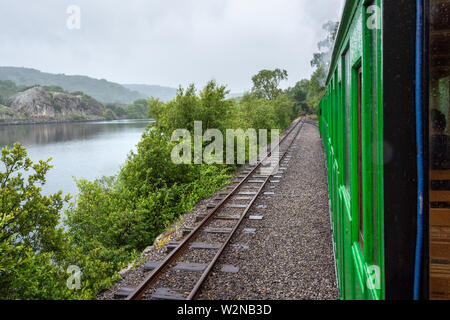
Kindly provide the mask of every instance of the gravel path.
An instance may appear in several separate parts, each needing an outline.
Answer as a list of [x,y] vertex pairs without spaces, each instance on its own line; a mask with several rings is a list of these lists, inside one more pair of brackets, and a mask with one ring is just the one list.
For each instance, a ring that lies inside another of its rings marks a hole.
[[[270,183],[266,186],[267,192],[275,192],[275,195],[264,195],[258,198],[248,215],[263,215],[263,221],[246,220],[241,226],[231,244],[247,244],[249,249],[229,246],[219,260],[217,265],[230,264],[240,267],[239,273],[222,273],[217,266],[205,282],[198,299],[257,299],[338,299],[338,294],[336,282],[331,229],[329,216],[327,179],[322,146],[317,128],[309,124],[304,124],[303,129],[292,147],[287,169],[277,183]],[[256,234],[243,233],[244,228],[256,228]]]
[[[263,191],[276,193],[261,195],[247,215],[263,215],[263,220],[253,220],[245,219],[233,238],[231,244],[224,252],[217,265],[204,284],[198,298],[207,299],[337,299],[337,292],[328,206],[327,178],[324,163],[324,156],[317,128],[309,124],[304,124],[303,128],[292,147],[290,155],[281,166],[287,166],[287,170],[278,177],[273,177]],[[163,260],[166,255],[166,246],[169,241],[180,241],[182,237],[182,228],[193,227],[197,216],[205,213],[205,207],[216,199],[222,191],[218,191],[215,195],[198,203],[193,211],[185,214],[173,228],[158,238],[155,245],[147,248],[143,253],[142,262]],[[109,290],[100,295],[98,299],[114,299],[116,290],[129,286],[135,286],[143,280],[146,274],[142,264],[121,271],[122,280]],[[183,283],[189,286],[190,276],[184,272],[174,271],[167,275],[166,282],[176,287]],[[199,250],[194,250],[185,256],[185,261],[208,262],[210,253],[202,253],[204,259],[198,259]],[[239,268],[238,273],[225,273],[220,271],[221,267],[228,264]],[[220,240],[221,235],[201,234],[202,240],[212,243],[214,239]],[[227,222],[218,220],[213,227],[228,227]],[[236,175],[242,174],[243,167]]]

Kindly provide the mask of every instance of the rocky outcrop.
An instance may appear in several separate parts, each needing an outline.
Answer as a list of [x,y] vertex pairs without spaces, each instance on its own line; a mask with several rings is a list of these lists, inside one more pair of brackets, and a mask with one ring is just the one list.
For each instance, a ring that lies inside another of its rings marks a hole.
[[10,108],[18,114],[21,114],[30,119],[63,119],[70,118],[74,116],[97,116],[102,117],[105,110],[103,104],[88,96],[80,92],[76,93],[71,93],[56,91],[51,91],[41,86],[37,86],[16,94],[10,97]]

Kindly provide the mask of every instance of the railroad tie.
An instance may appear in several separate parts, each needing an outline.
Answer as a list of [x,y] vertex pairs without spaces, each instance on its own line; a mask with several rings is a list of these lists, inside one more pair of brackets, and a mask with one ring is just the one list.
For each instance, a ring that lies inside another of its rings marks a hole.
[[225,207],[230,208],[247,208],[248,205],[242,204],[229,204]]
[[127,297],[137,288],[133,286],[125,286],[120,288],[114,293],[114,297],[118,299],[122,298],[122,299]]
[[158,267],[161,263],[161,261],[149,261],[144,264],[144,271],[149,271],[153,270]]
[[197,272],[201,272],[205,270],[207,268],[208,264],[196,263],[189,263],[179,262],[171,269],[178,271]]
[[[218,234],[228,234],[233,230],[230,228],[213,228],[210,227],[202,229],[204,230],[201,231],[205,233]],[[184,237],[191,233],[194,229],[195,228],[190,227],[186,227],[188,228],[183,229],[183,237]]]
[[249,245],[241,243],[236,243],[238,244],[233,244],[232,246],[237,249],[246,250],[250,249],[249,248]]
[[245,228],[243,231],[243,233],[248,234],[256,234],[256,229],[254,228]]
[[186,300],[186,297],[179,291],[174,289],[164,288],[157,288],[156,290],[151,296],[152,299],[165,300]]
[[238,195],[245,195],[243,196],[248,195],[257,195],[257,192],[239,192]]
[[207,250],[214,249],[218,249],[222,246],[221,245],[220,243],[215,243],[197,242],[193,242],[192,244],[191,242],[190,248],[197,249],[209,249]]
[[200,214],[196,216],[196,218],[195,222],[197,223],[204,220],[206,217],[206,215],[204,214]]
[[241,201],[247,200],[251,200],[254,198],[250,197],[242,196],[244,197],[235,197],[234,200]]
[[254,179],[256,180],[249,180],[246,182],[251,183],[264,183],[264,180],[260,180]]
[[[218,249],[222,246],[218,243],[214,243],[196,242],[192,242],[189,247],[193,249],[205,249],[207,250]],[[167,246],[167,251],[168,253],[172,251],[179,246],[180,242],[169,242],[169,243]]]
[[213,217],[215,218],[213,219],[222,220],[239,220],[240,218],[240,216],[238,215],[218,215]]
[[[201,226],[197,224],[195,228],[185,228],[181,231],[186,238],[183,242],[170,241],[166,246],[167,252],[173,252],[162,261],[149,261],[144,264],[144,270],[152,273],[137,287],[126,287],[119,289],[116,295],[130,299],[135,299],[182,300],[194,298],[210,270],[209,264],[204,261],[191,262],[182,256],[186,249],[198,250],[207,250],[220,256],[227,245],[231,245],[234,250],[249,250],[249,245],[245,243],[231,243],[231,233],[244,221],[245,215],[230,212],[224,208],[248,208],[259,194],[274,195],[276,192],[265,192],[262,188],[266,182],[270,180],[269,188],[274,188],[276,183],[280,182],[282,172],[286,171],[289,160],[283,157],[289,155],[288,148],[280,144],[280,149],[287,153],[280,152],[284,160],[276,167],[281,169],[277,177],[271,162],[265,158],[259,157],[260,162],[256,165],[252,164],[246,166],[240,171],[236,173],[235,180],[242,179],[233,182],[218,192],[218,196],[204,206],[208,208],[221,211],[206,211],[195,216],[196,222],[201,222]],[[165,272],[170,269],[177,272],[190,272],[201,273],[202,275],[191,292],[177,288],[166,288],[156,285],[155,281]],[[223,234],[228,236],[224,242],[211,243],[207,242],[200,242],[201,233]],[[230,227],[231,222],[226,224],[227,228],[223,227],[212,227],[207,223],[217,219],[228,220],[235,220],[239,222],[234,227]],[[233,273],[239,272],[239,267],[231,265],[217,265],[216,270],[220,272]],[[301,130],[293,130],[300,125],[295,125],[290,130],[288,134],[283,137],[281,141],[286,141],[288,147],[292,143],[292,139],[284,139],[292,133],[296,138]],[[250,237],[258,232],[256,228],[242,228],[242,233]],[[252,220],[263,220],[263,215],[251,215],[246,218]],[[264,210],[268,206],[263,204],[256,208]],[[219,201],[223,206],[218,207]],[[266,163],[269,167],[262,167]],[[199,255],[205,252],[200,251]]]
[[237,273],[239,271],[239,267],[233,266],[234,265],[229,265],[223,264],[221,268],[221,272],[228,273]]

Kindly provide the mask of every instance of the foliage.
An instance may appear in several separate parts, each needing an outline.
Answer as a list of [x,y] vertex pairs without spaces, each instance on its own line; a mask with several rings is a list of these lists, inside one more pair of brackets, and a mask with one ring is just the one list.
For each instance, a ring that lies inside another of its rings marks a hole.
[[292,119],[293,104],[284,94],[271,101],[257,98],[250,94],[246,95],[239,104],[225,98],[229,90],[211,80],[198,94],[194,85],[179,89],[176,98],[166,103],[154,98],[148,101],[150,114],[156,121],[145,130],[135,152],[130,153],[118,176],[91,181],[81,180],[77,181],[79,192],[76,202],[70,206],[66,213],[67,217],[65,221],[74,244],[86,254],[96,249],[99,261],[112,263],[117,266],[130,262],[163,231],[183,213],[191,210],[196,202],[209,196],[229,181],[228,171],[234,166],[220,165],[201,165],[185,164],[177,165],[172,162],[171,151],[175,143],[170,141],[173,130],[184,127],[192,132],[194,121],[202,121],[203,129],[216,128],[225,134],[227,128],[286,128]]
[[13,81],[7,80],[0,80],[0,104],[2,104],[9,107],[10,106],[9,99],[11,96],[28,88],[29,87],[21,86],[17,86]]
[[[59,224],[59,216],[64,204],[70,199],[69,195],[63,197],[61,191],[48,196],[41,195],[42,187],[46,181],[45,176],[50,168],[49,160],[33,163],[28,157],[24,147],[20,143],[16,143],[12,149],[3,148],[1,159],[3,171],[0,172],[0,299],[82,299],[91,298],[99,290],[108,287],[114,279],[114,273],[115,269],[112,263],[99,261],[96,257],[97,248],[85,255],[81,254],[81,250],[71,245],[70,239],[65,231]],[[68,275],[66,271],[70,264],[76,264],[84,271],[85,275],[80,290],[70,290],[67,286]]]
[[86,120],[88,118],[84,115],[78,114],[74,114],[69,118],[72,120],[78,121],[82,120]]
[[148,101],[147,99],[140,99],[138,100],[137,100],[132,104],[127,107],[126,112],[127,118],[132,119],[144,119],[148,118],[148,112],[149,108]]
[[43,89],[49,92],[68,93],[64,90],[64,89],[60,87],[55,85],[50,85],[52,86],[46,86],[42,87],[45,88]]
[[0,115],[4,115],[2,114],[9,116],[14,116],[15,113],[13,109],[9,107],[4,106],[0,104]]
[[278,87],[281,81],[287,79],[288,75],[286,70],[274,69],[276,70],[262,70],[256,75],[252,77],[253,86],[252,91],[258,98],[264,99],[271,100],[275,98],[283,92]]
[[283,94],[272,100],[260,99],[252,94],[248,93],[245,94],[236,108],[236,118],[237,122],[234,126],[243,128],[266,129],[270,128],[283,130],[288,127],[295,116],[293,102],[287,96]]
[[[118,279],[117,271],[136,259],[144,248],[149,245],[183,213],[192,210],[195,203],[209,196],[228,182],[233,165],[214,165],[174,164],[171,158],[171,152],[176,142],[171,142],[172,131],[179,128],[185,128],[193,132],[195,121],[203,121],[203,131],[212,128],[219,129],[224,135],[229,128],[285,129],[294,117],[294,104],[288,96],[281,93],[269,100],[250,93],[239,100],[227,99],[228,89],[211,80],[199,93],[193,85],[179,89],[175,98],[167,103],[154,99],[136,101],[131,110],[140,114],[148,112],[157,121],[148,126],[144,132],[135,152],[131,152],[117,176],[98,179],[94,181],[77,180],[79,194],[65,211],[64,229],[59,220],[64,204],[69,200],[68,196],[63,198],[61,192],[47,196],[41,195],[42,187],[45,183],[45,176],[51,167],[48,160],[33,164],[20,144],[16,144],[12,150],[5,148],[1,155],[6,170],[0,174],[1,191],[0,200],[1,217],[0,222],[0,298],[11,299],[91,299]],[[75,264],[82,270],[81,289],[69,290],[65,284],[68,278],[67,267]],[[106,108],[105,117],[119,116],[115,112],[129,111],[126,107],[114,104]],[[25,178],[27,171],[34,171]]]
[[117,117],[115,113],[110,109],[106,109],[104,112],[103,117],[107,119],[108,120],[115,120]]
[[106,104],[105,107],[106,111],[110,110],[115,116],[114,119],[149,119],[149,100],[145,99],[138,99],[133,103],[127,106],[122,104],[112,103]]
[[303,79],[296,83],[294,87],[289,87],[291,88],[286,89],[286,95],[290,98],[294,105],[293,110],[294,108],[294,114],[298,115],[303,112],[304,113],[309,113],[312,111],[308,102],[307,97],[310,85],[310,80]]

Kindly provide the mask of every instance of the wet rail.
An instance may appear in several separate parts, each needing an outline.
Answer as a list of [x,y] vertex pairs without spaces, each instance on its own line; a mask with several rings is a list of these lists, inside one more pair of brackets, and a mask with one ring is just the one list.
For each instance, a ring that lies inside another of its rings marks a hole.
[[[213,269],[223,252],[242,223],[246,218],[254,220],[262,219],[260,216],[246,216],[256,200],[263,192],[265,186],[272,179],[277,179],[277,169],[281,172],[286,168],[278,166],[287,155],[289,150],[302,128],[304,121],[300,120],[291,126],[280,139],[279,144],[273,146],[266,156],[259,160],[253,165],[247,165],[243,175],[238,176],[238,180],[231,184],[232,191],[219,193],[224,198],[218,198],[219,204],[208,207],[206,216],[202,216],[197,226],[190,231],[180,243],[170,243],[168,247],[171,251],[163,261],[148,261],[145,266],[148,274],[143,281],[126,296],[127,300],[159,299],[180,300],[191,300],[195,298],[205,280]],[[177,271],[190,274],[189,279],[177,281]],[[276,171],[272,172],[273,168],[272,153],[279,152]],[[225,270],[231,268],[231,273],[234,266],[224,266]],[[171,277],[175,278],[171,282],[167,279]],[[168,282],[173,284],[170,287],[166,286]],[[166,284],[160,286],[159,281]]]

